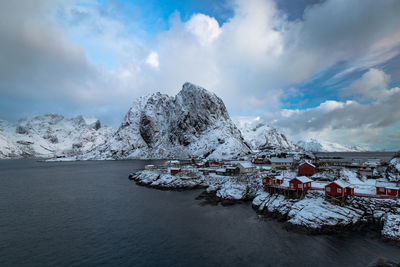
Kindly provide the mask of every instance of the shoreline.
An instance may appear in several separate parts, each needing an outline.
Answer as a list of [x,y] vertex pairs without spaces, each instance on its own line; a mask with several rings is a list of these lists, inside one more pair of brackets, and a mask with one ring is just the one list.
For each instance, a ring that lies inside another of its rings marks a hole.
[[242,177],[210,175],[204,175],[194,170],[190,177],[183,174],[171,175],[158,170],[143,170],[129,175],[129,179],[134,181],[138,185],[165,191],[180,191],[204,189],[196,199],[202,200],[204,205],[216,205],[220,204],[224,206],[234,205],[239,203],[250,202],[253,209],[256,213],[283,223],[282,228],[291,232],[314,235],[323,234],[335,234],[345,232],[359,232],[364,233],[372,238],[376,238],[396,246],[400,246],[400,200],[365,199],[361,197],[355,197],[352,202],[342,207],[326,201],[320,192],[308,192],[304,199],[291,199],[278,194],[270,194],[264,191],[258,177],[252,176]]

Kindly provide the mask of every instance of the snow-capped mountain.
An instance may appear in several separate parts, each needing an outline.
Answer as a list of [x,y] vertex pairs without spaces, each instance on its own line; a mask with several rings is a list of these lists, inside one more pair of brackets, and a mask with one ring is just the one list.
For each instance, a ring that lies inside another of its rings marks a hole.
[[145,158],[187,158],[191,156],[197,156],[220,159],[246,154],[250,152],[250,148],[245,142],[239,130],[230,118],[223,101],[219,97],[203,88],[186,82],[181,91],[174,97],[159,93],[152,94],[147,96],[138,98],[133,104],[116,133],[109,138],[106,142],[84,156],[83,159],[122,159]]
[[100,121],[94,118],[86,116],[79,116],[69,119],[57,114],[47,114],[43,115],[19,120],[18,123],[12,123],[2,120],[0,122],[0,152],[3,158],[18,157],[44,157],[69,156],[87,152],[105,141],[113,132],[112,128],[108,127],[101,127]]
[[316,139],[311,139],[308,141],[299,141],[298,140],[297,145],[303,148],[304,150],[314,152],[362,152],[366,151],[366,150],[358,146],[345,146],[340,144],[314,140]]
[[235,122],[242,134],[245,140],[250,146],[253,150],[260,151],[272,149],[289,150],[298,150],[297,146],[290,141],[287,137],[276,129],[270,126],[266,123],[255,120],[236,119]]

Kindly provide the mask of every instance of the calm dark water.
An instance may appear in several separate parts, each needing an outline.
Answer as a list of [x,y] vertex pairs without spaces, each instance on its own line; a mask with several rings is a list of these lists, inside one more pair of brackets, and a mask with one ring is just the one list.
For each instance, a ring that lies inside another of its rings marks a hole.
[[252,210],[249,203],[227,207],[217,206],[202,206],[195,198],[201,191],[174,192],[162,191],[137,186],[126,178],[128,173],[148,163],[144,161],[116,161],[48,163],[31,160],[0,161],[0,266],[339,266],[365,266],[381,256],[400,261],[400,248],[367,237],[361,234],[324,235],[314,236],[286,232],[280,223],[273,220],[263,220]]

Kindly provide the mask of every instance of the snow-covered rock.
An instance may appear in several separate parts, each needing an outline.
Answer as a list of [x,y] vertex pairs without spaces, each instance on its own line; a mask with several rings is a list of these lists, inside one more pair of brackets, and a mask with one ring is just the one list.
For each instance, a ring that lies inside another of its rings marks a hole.
[[348,207],[343,207],[326,202],[321,196],[316,198],[306,198],[295,203],[288,214],[289,219],[288,222],[295,225],[310,229],[318,229],[329,226],[334,226],[336,227],[352,225],[357,223],[362,218],[363,212],[362,210],[352,209]]
[[242,133],[243,137],[253,150],[262,151],[272,149],[289,150],[291,151],[298,150],[298,147],[294,144],[283,134],[276,129],[268,125],[267,123],[256,120],[251,121],[249,120],[244,120],[236,119],[235,122],[239,128]]
[[286,198],[282,195],[270,194],[263,192],[259,192],[253,201],[253,205],[261,212],[265,212],[273,214],[277,214],[281,217],[285,217],[287,222],[302,229],[317,231],[325,228],[334,227],[343,227],[355,224],[361,220],[364,211],[358,209],[334,205],[324,200],[323,196],[316,193],[307,195],[306,198],[299,200]]
[[381,232],[383,237],[387,239],[398,241],[400,241],[400,215],[398,214],[386,214],[384,217],[383,221],[384,221],[382,232]]
[[318,141],[314,139],[312,139],[308,141],[299,141],[298,140],[297,145],[303,148],[304,150],[312,152],[362,152],[367,151],[361,147],[357,146],[347,146],[335,143],[323,141]]
[[76,155],[91,150],[106,140],[112,134],[113,129],[109,127],[101,127],[100,121],[94,118],[86,116],[79,116],[69,119],[57,114],[47,114],[30,118],[25,118],[20,120],[16,123],[11,123],[4,120],[0,121],[0,133],[3,137],[3,144],[7,140],[9,148],[13,151],[8,157],[45,157],[68,156]]
[[240,132],[230,118],[222,100],[214,94],[198,86],[185,82],[181,91],[174,97],[159,93],[152,94],[147,96],[138,98],[133,104],[116,133],[103,144],[83,157],[83,159],[104,159],[165,158],[186,158],[193,156],[220,159],[229,158],[250,153],[250,149],[244,141]]
[[400,173],[400,157],[394,157],[394,158],[390,160],[389,165],[392,169],[393,167],[393,171]]

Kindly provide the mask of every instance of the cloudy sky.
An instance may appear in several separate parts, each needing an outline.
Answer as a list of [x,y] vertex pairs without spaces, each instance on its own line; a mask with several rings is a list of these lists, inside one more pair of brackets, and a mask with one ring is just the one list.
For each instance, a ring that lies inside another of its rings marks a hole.
[[225,0],[221,1],[209,0],[133,0],[129,1],[61,0],[0,0],[0,118],[13,121],[21,117],[52,112],[70,116],[86,114],[100,118],[105,124],[118,125],[134,98],[157,91],[173,95],[177,93],[185,81],[193,82],[214,92],[223,99],[232,117],[259,117],[285,132],[294,140],[314,138],[349,145],[357,144],[372,149],[400,150],[400,1],[396,0]]

